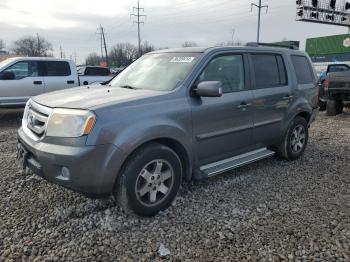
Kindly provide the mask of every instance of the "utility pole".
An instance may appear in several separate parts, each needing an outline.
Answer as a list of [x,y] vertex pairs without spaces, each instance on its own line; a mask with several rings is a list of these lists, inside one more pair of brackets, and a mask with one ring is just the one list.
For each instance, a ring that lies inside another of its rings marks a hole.
[[108,66],[108,58],[107,49],[105,37],[104,29],[101,25],[101,30],[103,41],[105,53],[106,62],[107,68]]
[[234,38],[235,32],[235,28],[233,28],[232,31],[232,47],[234,44]]
[[76,65],[77,63],[77,57],[76,50],[74,50],[74,61]]
[[60,46],[60,58],[63,58],[63,55],[62,46]]
[[101,59],[103,62],[103,41],[102,30],[103,32],[102,27],[102,26],[101,23],[98,29],[97,28],[98,32],[95,34],[99,35],[100,44],[101,54]]
[[37,56],[41,56],[41,47],[40,40],[38,32],[36,35],[37,35]]
[[99,29],[98,27],[98,32],[96,34],[100,35],[99,36],[101,52],[101,56],[102,62],[104,59],[104,51],[105,53],[105,60],[108,67],[108,55],[106,41],[105,37],[105,33],[104,29],[100,23]]
[[136,9],[137,13],[133,13],[129,15],[132,16],[137,17],[137,21],[133,21],[134,25],[136,23],[138,27],[138,53],[140,57],[141,55],[141,43],[140,28],[140,24],[144,24],[144,22],[140,21],[141,16],[142,17],[146,17],[147,16],[143,14],[143,15],[140,14],[140,10],[142,10],[144,13],[144,8],[140,8],[139,1],[137,3],[137,7],[133,7],[133,11],[135,11]]
[[259,0],[259,5],[255,4],[256,3],[251,3],[251,11],[252,11],[254,6],[258,8],[258,20],[257,37],[257,43],[261,42],[260,41],[260,32],[261,16],[261,9],[267,8],[266,9],[266,13],[268,10],[268,5],[262,5],[262,0]]

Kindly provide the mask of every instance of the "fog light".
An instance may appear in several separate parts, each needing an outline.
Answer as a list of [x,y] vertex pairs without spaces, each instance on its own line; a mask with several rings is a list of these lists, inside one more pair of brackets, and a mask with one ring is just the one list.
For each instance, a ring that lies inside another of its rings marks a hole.
[[62,167],[60,175],[56,177],[57,179],[65,181],[69,181],[70,179],[70,172],[68,168],[66,167]]

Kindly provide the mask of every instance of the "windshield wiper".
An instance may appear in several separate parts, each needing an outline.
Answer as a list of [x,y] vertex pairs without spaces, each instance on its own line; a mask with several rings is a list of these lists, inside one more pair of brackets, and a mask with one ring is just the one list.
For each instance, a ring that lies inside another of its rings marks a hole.
[[133,86],[127,85],[124,85],[122,86],[119,87],[121,88],[131,89],[136,90],[141,88],[137,88]]

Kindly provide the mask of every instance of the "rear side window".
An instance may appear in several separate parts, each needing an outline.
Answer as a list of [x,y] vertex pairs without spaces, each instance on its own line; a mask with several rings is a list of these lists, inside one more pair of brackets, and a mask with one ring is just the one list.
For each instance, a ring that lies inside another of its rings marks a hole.
[[71,75],[71,72],[70,67],[68,62],[62,61],[46,61],[45,64],[46,72],[46,76],[67,76]]
[[96,67],[90,67],[86,68],[85,74],[91,76],[108,76],[110,73],[108,68]]
[[328,72],[336,72],[349,71],[349,67],[345,65],[331,65],[333,66],[329,66],[329,68]]
[[282,56],[273,54],[253,54],[252,57],[253,64],[256,84],[256,88],[259,89],[275,87],[280,86],[287,85],[287,78],[285,66]]
[[314,81],[314,75],[308,60],[305,56],[291,56],[292,62],[295,70],[298,83],[299,84],[312,84]]

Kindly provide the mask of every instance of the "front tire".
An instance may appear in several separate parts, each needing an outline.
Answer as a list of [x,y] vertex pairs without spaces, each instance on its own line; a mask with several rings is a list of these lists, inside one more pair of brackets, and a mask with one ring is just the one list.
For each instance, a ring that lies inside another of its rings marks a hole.
[[141,216],[153,216],[169,207],[177,195],[181,183],[182,173],[182,167],[180,159],[172,149],[166,146],[156,143],[151,143],[141,148],[131,155],[123,168],[119,178],[117,190],[115,193],[118,201],[124,210],[127,212],[131,211]]
[[279,156],[287,160],[292,161],[297,159],[301,157],[305,150],[308,142],[308,126],[307,122],[304,118],[297,116],[290,124],[287,131],[283,143],[279,147],[277,152]]

